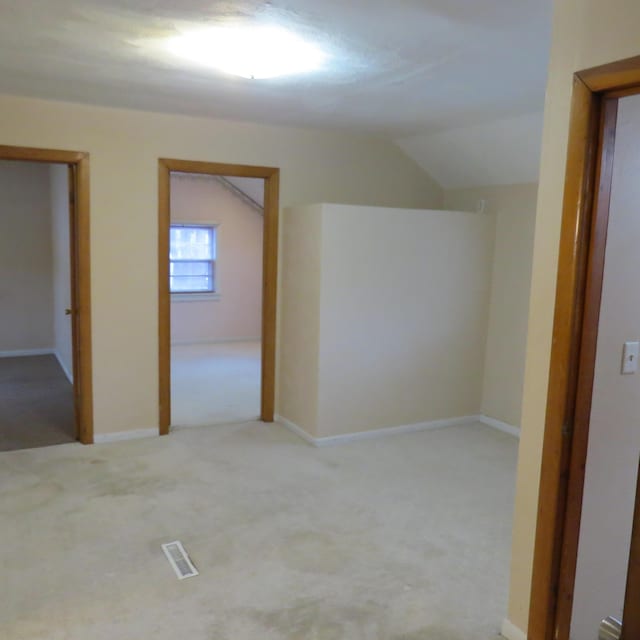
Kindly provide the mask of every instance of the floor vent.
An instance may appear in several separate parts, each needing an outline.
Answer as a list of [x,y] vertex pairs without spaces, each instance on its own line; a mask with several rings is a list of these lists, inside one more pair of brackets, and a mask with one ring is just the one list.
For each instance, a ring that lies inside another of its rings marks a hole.
[[167,558],[174,570],[178,579],[182,580],[186,578],[197,576],[198,572],[180,541],[175,541],[169,543],[163,544],[162,548]]

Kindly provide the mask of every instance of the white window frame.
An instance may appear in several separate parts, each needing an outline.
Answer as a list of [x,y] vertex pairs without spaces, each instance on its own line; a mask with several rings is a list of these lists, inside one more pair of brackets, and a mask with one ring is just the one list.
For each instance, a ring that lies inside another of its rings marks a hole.
[[[193,228],[193,227],[210,229],[212,233],[214,252],[215,258],[207,261],[211,263],[212,283],[212,290],[202,291],[170,291],[170,296],[172,301],[185,302],[207,300],[220,300],[220,295],[218,290],[217,265],[217,237],[219,225],[215,223],[201,222],[194,223],[192,222],[176,221],[170,223],[170,230],[175,227],[188,228]],[[169,257],[169,263],[178,262],[203,262],[206,260],[172,260]],[[169,287],[171,286],[169,280]]]

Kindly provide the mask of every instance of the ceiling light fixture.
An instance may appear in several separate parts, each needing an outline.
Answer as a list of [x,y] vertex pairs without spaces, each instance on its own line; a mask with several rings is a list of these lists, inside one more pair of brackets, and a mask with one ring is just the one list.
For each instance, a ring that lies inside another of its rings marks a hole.
[[172,38],[168,41],[168,48],[173,54],[191,61],[226,73],[251,79],[266,79],[314,71],[322,67],[327,56],[316,46],[307,42],[285,29],[274,27],[217,27],[188,33]]

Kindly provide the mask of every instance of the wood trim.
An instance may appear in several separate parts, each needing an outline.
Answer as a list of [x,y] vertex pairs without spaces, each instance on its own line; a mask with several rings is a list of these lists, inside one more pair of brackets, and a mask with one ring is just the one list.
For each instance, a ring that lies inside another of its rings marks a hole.
[[273,422],[275,410],[275,378],[276,344],[277,286],[279,209],[279,170],[275,170],[265,181],[265,190],[263,268],[262,354],[261,403],[261,419],[265,422]]
[[640,470],[639,468],[636,496],[630,551],[623,617],[621,640],[637,640],[640,636],[640,608],[638,605],[638,598],[640,594]]
[[89,154],[84,152],[58,150],[0,145],[0,159],[66,165],[70,166],[69,177],[71,278],[73,363],[76,434],[78,440],[84,444],[92,444],[94,439],[93,411],[92,334],[91,309],[90,207],[90,173]]
[[37,148],[0,145],[0,159],[5,160],[36,162],[55,164],[79,164],[83,159],[88,158],[88,154],[84,152],[71,151]]
[[169,259],[170,198],[170,168],[166,161],[160,159],[158,168],[159,202],[158,233],[158,266],[159,334],[159,435],[168,435],[171,421],[171,382],[170,329]]
[[603,94],[605,98],[619,98],[628,97],[640,94],[640,86],[635,86],[629,87],[624,89],[609,91]]
[[265,191],[263,251],[262,354],[261,398],[261,421],[273,423],[275,408],[276,327],[279,209],[279,180],[280,172],[278,168],[160,158],[159,164],[158,274],[159,324],[159,431],[162,436],[169,433],[171,421],[170,397],[171,393],[170,317],[169,268],[168,264],[170,213],[170,172],[192,173],[222,176],[261,178],[265,180]]
[[570,429],[573,423],[580,335],[582,320],[584,270],[586,266],[586,244],[591,206],[590,194],[594,170],[596,146],[592,141],[598,108],[593,95],[579,78],[574,79],[560,248],[546,419],[543,449],[528,631],[529,640],[551,640],[555,625],[561,547],[564,533],[563,528],[571,438]]
[[225,176],[256,178],[262,178],[267,179],[279,173],[279,169],[270,167],[242,165],[185,160],[162,158],[159,160],[168,168],[170,172],[191,173]]
[[[614,127],[614,105],[619,97],[640,92],[640,56],[575,74],[570,123],[549,383],[542,458],[528,632],[528,640],[568,640],[577,556],[591,394],[605,243]],[[601,169],[595,174],[599,156],[603,158]],[[593,206],[598,185],[597,206]]]
[[[79,334],[74,326],[76,318],[72,310],[77,309],[79,302],[79,293],[77,289],[75,279],[72,274],[70,285],[70,308],[72,312],[71,319],[72,343],[72,369],[74,384],[74,409],[75,431],[76,437],[81,440],[82,423],[80,419],[82,403],[76,382],[80,366],[79,356],[80,350],[78,338]],[[69,233],[70,265],[73,265],[71,272],[73,274],[73,269],[78,270],[77,239],[77,167],[72,164],[67,166],[68,180],[67,188],[68,192],[69,210],[67,220]]]
[[640,85],[640,56],[635,56],[630,58],[603,65],[579,72],[577,75],[593,93],[599,93],[609,91],[619,91],[634,86]]
[[94,440],[93,417],[92,333],[91,304],[90,207],[90,167],[88,154],[84,154],[74,165],[76,176],[76,193],[74,235],[75,262],[76,266],[72,279],[74,283],[72,289],[76,292],[75,305],[73,312],[74,341],[77,354],[76,358],[78,370],[74,370],[74,380],[80,405],[79,412],[79,430],[78,437],[83,444],[92,444]]
[[597,156],[600,160],[595,184],[599,186],[591,217],[590,246],[586,277],[585,305],[582,328],[571,454],[569,468],[565,520],[560,563],[558,597],[555,631],[556,638],[569,638],[570,634],[585,477],[585,464],[587,457],[595,366],[607,237],[612,186],[616,132],[618,112],[618,98],[608,98],[603,103]]

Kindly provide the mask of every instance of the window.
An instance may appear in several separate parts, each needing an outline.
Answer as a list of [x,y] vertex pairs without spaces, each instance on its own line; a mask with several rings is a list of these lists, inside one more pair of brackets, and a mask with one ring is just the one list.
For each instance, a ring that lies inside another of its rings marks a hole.
[[212,225],[178,224],[170,224],[170,293],[215,293],[216,228]]

